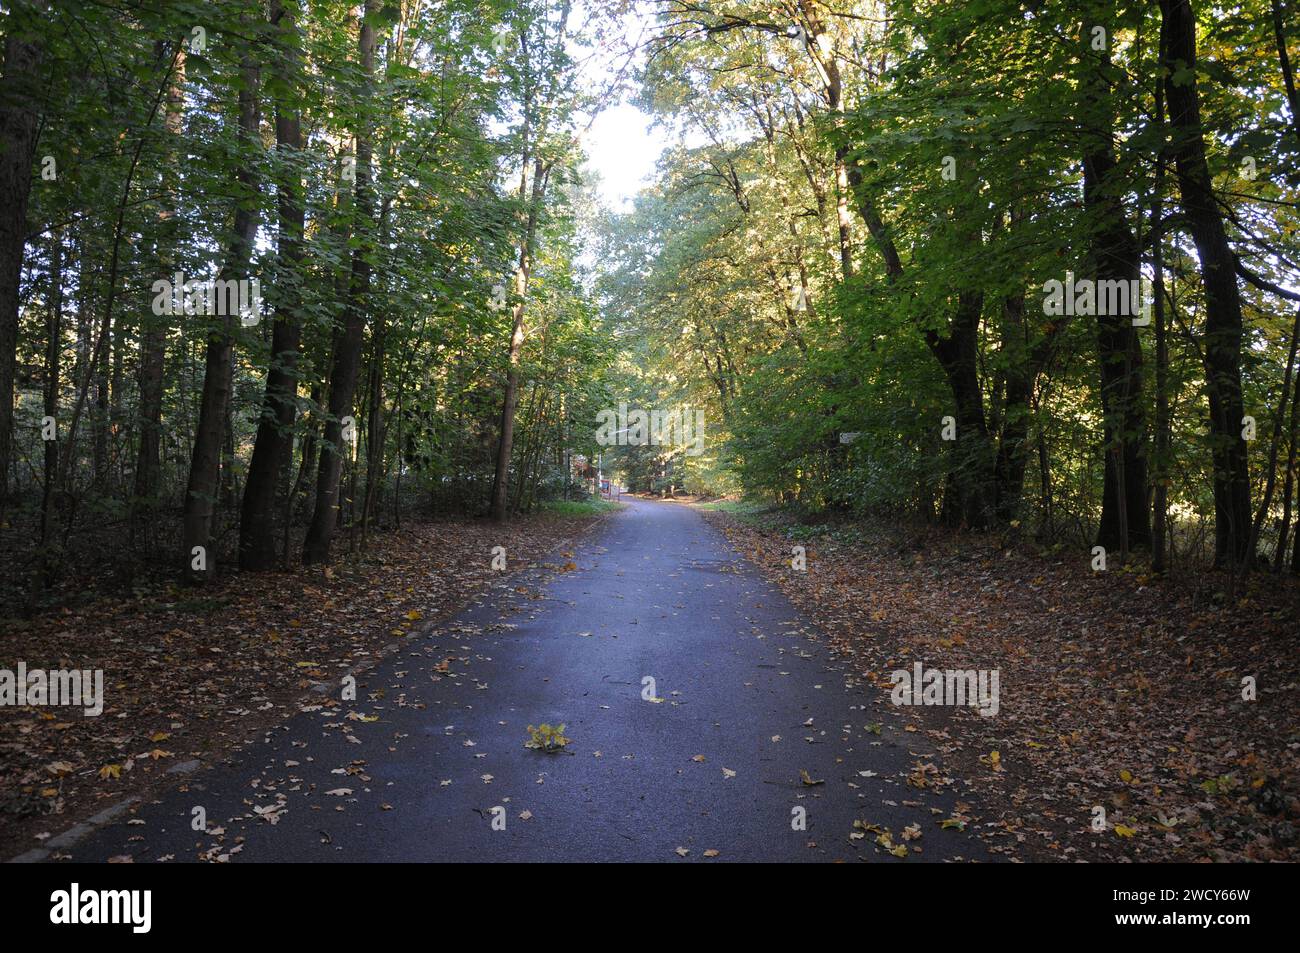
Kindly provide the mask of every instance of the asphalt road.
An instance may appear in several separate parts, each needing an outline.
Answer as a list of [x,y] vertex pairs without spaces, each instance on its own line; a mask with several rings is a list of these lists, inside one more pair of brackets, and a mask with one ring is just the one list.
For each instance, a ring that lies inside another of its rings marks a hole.
[[[76,862],[131,856],[136,862],[206,860],[252,861],[876,861],[889,863],[988,858],[975,837],[939,826],[956,798],[906,785],[908,771],[934,752],[922,733],[903,733],[881,718],[879,689],[862,687],[830,657],[804,618],[694,510],[682,505],[633,500],[582,542],[568,571],[508,577],[473,607],[404,646],[358,679],[356,700],[304,711],[220,765],[199,770],[180,787],[101,828],[67,851]],[[895,845],[908,825],[919,825],[921,850],[902,862],[880,847],[875,830],[854,830],[855,819],[890,831]],[[564,723],[571,743],[558,755],[527,749],[527,725]],[[192,830],[195,807],[205,810],[207,831]],[[490,553],[465,553],[488,569]]]

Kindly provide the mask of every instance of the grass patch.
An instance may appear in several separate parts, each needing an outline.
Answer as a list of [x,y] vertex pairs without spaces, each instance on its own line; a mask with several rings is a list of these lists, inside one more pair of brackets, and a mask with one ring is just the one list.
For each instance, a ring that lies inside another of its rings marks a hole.
[[695,504],[696,508],[707,511],[713,511],[722,512],[738,516],[750,516],[757,515],[771,508],[769,504],[733,499],[723,499]]
[[561,516],[591,516],[604,514],[625,508],[625,504],[602,500],[591,500],[587,501],[552,501],[542,504],[542,511],[546,513]]
[[721,513],[751,527],[764,527],[775,517],[781,515],[781,508],[774,503],[735,499],[721,499],[708,502],[694,504],[695,508],[708,512]]

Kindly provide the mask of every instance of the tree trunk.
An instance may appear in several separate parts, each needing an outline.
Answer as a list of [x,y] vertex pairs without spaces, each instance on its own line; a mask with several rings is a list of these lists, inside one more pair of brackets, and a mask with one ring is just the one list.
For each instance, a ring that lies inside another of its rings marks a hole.
[[15,374],[20,302],[19,289],[27,231],[27,211],[36,141],[39,104],[38,73],[43,57],[43,47],[28,33],[35,28],[46,4],[18,0],[10,5],[8,32],[5,41],[3,72],[0,76],[0,193],[0,502],[8,496],[8,478],[12,441]]
[[101,497],[107,495],[109,478],[109,367],[112,349],[113,312],[105,307],[98,337],[98,358],[93,369],[95,394],[92,447],[93,490]]
[[[63,296],[63,240],[61,231],[54,231],[52,235],[50,261],[49,292],[47,296],[47,336],[44,366],[43,415],[57,421],[59,400]],[[44,441],[43,485],[40,528],[40,553],[38,575],[41,587],[49,585],[51,560],[48,550],[54,492],[58,477],[59,448],[56,429],[56,439]]]
[[947,337],[941,337],[934,331],[927,332],[927,344],[945,372],[954,401],[956,429],[955,458],[948,478],[952,499],[945,499],[944,510],[949,522],[974,529],[986,528],[991,522],[995,511],[994,490],[994,453],[983,410],[983,396],[978,376],[978,334],[983,305],[983,293],[962,291]]
[[[165,315],[143,315],[139,364],[137,375],[139,391],[139,441],[134,486],[134,499],[148,508],[155,503],[160,489],[162,397],[164,382],[167,323]],[[176,203],[178,184],[178,158],[176,148],[171,148],[163,161],[162,183],[163,207],[158,215],[157,260],[160,274],[170,276],[174,270],[174,249],[179,237]],[[182,133],[185,74],[185,43],[180,40],[172,64],[172,80],[168,87],[164,127],[168,144],[174,146]],[[162,44],[159,44],[159,61],[163,58]]]
[[[330,378],[329,413],[325,422],[316,492],[315,508],[304,546],[303,559],[305,564],[329,562],[332,537],[338,522],[340,489],[343,454],[342,419],[351,415],[358,373],[370,279],[370,236],[373,230],[373,207],[370,182],[372,151],[368,119],[363,118],[356,136],[356,173],[355,206],[359,244],[353,251],[347,301],[344,310],[342,332],[335,346]],[[360,58],[365,87],[363,117],[371,99],[375,61],[375,34],[372,18],[380,9],[379,0],[366,0],[359,38]]]
[[[1104,427],[1104,468],[1102,513],[1096,543],[1108,550],[1118,550],[1126,556],[1130,549],[1150,547],[1151,538],[1147,499],[1146,421],[1142,396],[1142,346],[1132,321],[1141,304],[1130,300],[1131,313],[1105,314],[1098,294],[1096,319]],[[1140,251],[1121,200],[1128,187],[1113,152],[1113,115],[1109,45],[1101,51],[1091,49],[1092,21],[1085,18],[1082,29],[1082,104],[1079,119],[1083,131],[1084,201],[1091,236],[1088,258],[1096,289],[1101,282],[1122,281],[1127,289],[1140,278]]]
[[1283,495],[1282,494],[1283,508],[1279,529],[1279,537],[1274,556],[1274,571],[1280,570],[1284,564],[1292,511],[1293,492],[1296,486],[1298,446],[1297,442],[1300,438],[1300,373],[1297,373],[1291,398],[1290,419],[1288,427],[1288,453],[1285,471]]
[[[1152,568],[1157,574],[1166,571],[1168,564],[1168,545],[1167,540],[1169,471],[1172,430],[1169,385],[1168,325],[1165,307],[1163,203],[1163,194],[1166,166],[1164,127],[1165,123],[1164,83],[1158,81],[1155,85],[1156,122],[1161,134],[1153,184],[1150,213],[1153,273],[1155,356],[1155,443],[1153,483]],[[1157,69],[1163,58],[1163,44],[1158,40]]]
[[1300,345],[1300,308],[1296,308],[1279,402],[1274,414],[1274,423],[1268,459],[1263,497],[1253,521],[1249,539],[1248,552],[1255,553],[1263,527],[1268,518],[1276,483],[1278,456],[1283,437],[1285,408],[1290,395],[1292,377],[1295,372],[1297,349]]
[[1004,418],[998,442],[994,469],[996,512],[1000,522],[1009,522],[1014,518],[1022,493],[1029,454],[1028,431],[1031,418],[1031,402],[1035,382],[1042,365],[1035,352],[1040,350],[1045,359],[1047,346],[1029,352],[1024,337],[1026,331],[1024,318],[1025,296],[1021,294],[1004,299],[1003,305],[1004,327],[1002,352],[1008,355]]
[[1242,314],[1233,256],[1213,191],[1203,139],[1198,91],[1194,70],[1196,59],[1196,20],[1190,0],[1161,0],[1163,45],[1165,50],[1166,92],[1173,137],[1173,152],[1184,214],[1199,257],[1205,296],[1204,362],[1210,411],[1216,521],[1216,565],[1238,564],[1249,568],[1248,544],[1252,519],[1246,443],[1241,433],[1243,412],[1241,374]]
[[[544,198],[549,169],[538,157],[533,163],[533,180],[526,227],[519,248],[519,256],[514,279],[514,301],[512,331],[508,352],[508,362],[491,501],[490,516],[496,523],[505,521],[508,514],[509,468],[513,443],[513,435],[518,396],[522,350],[525,337],[526,298],[533,261],[535,237],[541,202]],[[527,194],[527,154],[520,184],[520,196]]]
[[[231,374],[233,351],[233,330],[239,315],[229,313],[216,318],[217,325],[210,333],[206,349],[205,370],[199,416],[184,505],[182,555],[185,578],[198,584],[215,577],[216,557],[213,544],[214,516],[220,490],[222,449],[231,394]],[[246,280],[257,223],[257,186],[251,154],[259,130],[258,93],[258,70],[250,58],[246,57],[242,67],[243,80],[239,94],[239,132],[243,153],[237,177],[238,187],[234,223],[226,258],[219,276],[221,280]],[[221,300],[219,310],[230,311],[228,300]]]
[[276,566],[275,498],[291,459],[297,398],[297,367],[301,346],[301,291],[305,213],[301,175],[296,170],[297,156],[303,145],[299,111],[289,91],[297,89],[300,54],[296,22],[297,0],[273,0],[270,19],[277,43],[277,99],[275,120],[278,164],[277,196],[279,221],[275,313],[266,388],[241,508],[239,556],[240,569],[266,571]]
[[368,394],[366,480],[361,518],[363,545],[368,534],[369,523],[384,474],[383,462],[386,439],[386,426],[383,403],[385,347],[385,324],[382,314],[377,318],[372,338],[371,358],[368,377]]

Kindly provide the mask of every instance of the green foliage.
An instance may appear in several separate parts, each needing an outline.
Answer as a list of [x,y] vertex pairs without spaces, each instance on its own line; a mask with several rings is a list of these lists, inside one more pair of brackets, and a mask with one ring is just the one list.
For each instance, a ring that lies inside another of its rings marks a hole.
[[[621,385],[640,399],[692,399],[711,410],[710,456],[753,498],[805,507],[959,522],[959,487],[987,484],[1001,521],[1077,542],[1093,539],[1100,511],[1104,457],[1097,322],[1045,314],[1043,283],[1091,273],[1105,209],[1083,201],[1083,146],[1096,128],[1114,128],[1118,204],[1150,276],[1153,197],[1163,218],[1168,354],[1163,387],[1169,406],[1169,454],[1152,465],[1152,477],[1168,484],[1175,553],[1198,559],[1214,509],[1202,354],[1205,305],[1197,255],[1178,215],[1180,197],[1172,163],[1156,188],[1155,161],[1169,135],[1155,106],[1160,8],[978,0],[964,4],[892,3],[886,21],[856,3],[814,22],[802,6],[785,11],[803,33],[780,30],[743,4],[668,2],[660,12],[661,34],[643,76],[642,104],[682,133],[632,211],[611,221],[602,291],[635,358]],[[1199,68],[1209,162],[1233,241],[1269,281],[1294,285],[1300,137],[1285,94],[1268,4],[1257,1],[1229,14],[1202,13]],[[1243,282],[1248,338],[1241,362],[1246,406],[1272,413],[1285,375],[1293,305]],[[976,302],[970,369],[978,403],[955,442],[942,439],[942,420],[963,415],[945,359],[963,301]],[[1146,364],[1140,408],[1145,430],[1127,434],[1153,460],[1156,395],[1154,328],[1138,331]],[[1256,494],[1266,478],[1270,448],[1285,458],[1297,435],[1269,436],[1250,445]],[[665,461],[640,449],[618,457],[633,480],[653,487]],[[1105,25],[1107,63],[1085,42],[1084,17]],[[1086,85],[1095,70],[1111,97],[1094,96]]]

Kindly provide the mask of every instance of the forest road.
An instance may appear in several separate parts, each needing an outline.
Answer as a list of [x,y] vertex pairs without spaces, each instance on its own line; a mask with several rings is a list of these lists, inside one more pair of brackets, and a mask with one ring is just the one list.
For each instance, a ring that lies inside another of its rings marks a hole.
[[[534,569],[510,577],[461,614],[412,639],[357,679],[356,700],[303,711],[223,762],[194,772],[183,784],[89,835],[67,851],[75,862],[130,855],[135,862],[212,860],[257,861],[873,861],[896,863],[874,830],[854,829],[855,819],[892,833],[891,844],[921,847],[909,861],[989,859],[977,837],[938,824],[953,808],[960,781],[941,794],[906,783],[916,764],[934,759],[934,745],[924,732],[903,732],[885,717],[888,693],[862,683],[832,656],[813,628],[699,513],[686,505],[630,499],[626,508],[608,518],[541,576]],[[563,723],[570,742],[560,754],[529,749],[527,725]],[[196,808],[203,808],[207,830],[194,831]],[[912,824],[921,836],[906,842],[902,832]]]

